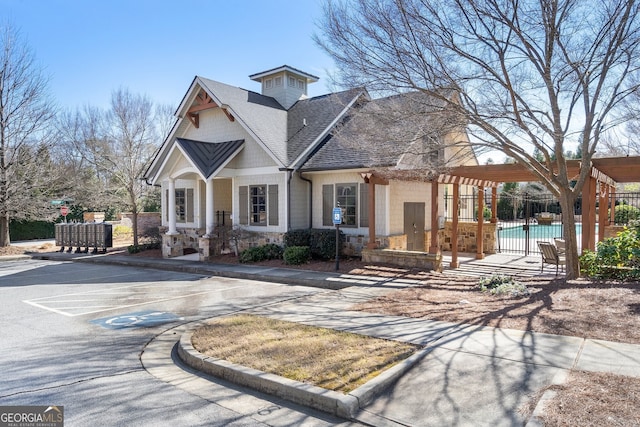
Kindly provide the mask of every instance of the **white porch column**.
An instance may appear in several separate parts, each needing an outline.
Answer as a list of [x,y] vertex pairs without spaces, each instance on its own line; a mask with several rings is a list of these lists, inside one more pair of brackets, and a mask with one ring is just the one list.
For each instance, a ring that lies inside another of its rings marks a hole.
[[168,220],[169,222],[167,235],[174,235],[178,234],[176,226],[177,219],[176,216],[176,209],[175,186],[175,179],[171,178],[169,179],[168,198],[167,206],[168,210]]
[[211,178],[206,180],[206,191],[205,202],[206,206],[205,217],[206,233],[204,237],[209,237],[213,235],[215,224],[214,197],[214,191],[213,178]]

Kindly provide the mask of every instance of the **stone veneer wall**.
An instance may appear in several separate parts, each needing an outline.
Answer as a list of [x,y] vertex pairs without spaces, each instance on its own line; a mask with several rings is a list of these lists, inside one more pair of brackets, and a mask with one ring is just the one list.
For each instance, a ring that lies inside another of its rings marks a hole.
[[[180,235],[169,238],[163,240],[163,253],[164,257],[180,256],[186,248],[202,251],[199,239],[204,233],[204,229],[179,229]],[[272,243],[284,245],[284,233],[264,233],[244,231],[238,239],[238,253],[245,249]],[[475,253],[477,249],[477,222],[458,222],[458,250],[462,252]],[[345,234],[345,241],[343,245],[343,256],[361,256],[368,242],[368,236],[362,235],[353,235]],[[405,251],[407,246],[407,236],[403,234],[390,236],[378,236],[376,240],[380,248],[395,251]],[[496,253],[496,224],[490,223],[483,223],[484,243],[484,253],[491,254]],[[449,252],[452,248],[451,239],[452,223],[447,221],[444,229],[438,231],[441,250]],[[215,242],[211,239],[211,255],[216,255],[222,246],[221,242]],[[431,235],[430,231],[425,231],[425,251],[429,250]],[[224,248],[233,248],[234,242],[230,241]],[[166,233],[167,227],[161,227],[161,233]],[[169,245],[177,246],[170,250]]]
[[184,249],[191,249],[195,251],[199,251],[199,237],[204,233],[204,229],[198,228],[180,228],[177,230],[179,234],[175,235],[168,235],[166,234],[168,227],[164,226],[159,228],[162,238],[162,253],[165,258],[180,256],[184,255]]
[[[244,232],[242,236],[238,240],[238,253],[248,248],[253,247],[261,246],[266,244],[273,243],[283,246],[284,244],[284,233],[267,232],[263,233],[255,232]],[[231,246],[233,246],[234,242],[230,242]]]
[[[473,253],[477,252],[477,222],[458,222],[458,252]],[[495,254],[497,246],[496,223],[483,223],[483,251],[487,254]],[[452,236],[452,222],[446,221],[444,229],[439,231],[440,246],[442,251],[450,252],[453,248],[451,236]],[[426,240],[430,240],[430,234],[427,234]],[[425,242],[428,247],[429,242]]]
[[[161,212],[139,212],[137,217],[138,229],[138,234],[143,235],[150,229],[158,228],[162,225]],[[121,223],[129,225],[127,226],[132,226],[132,221],[133,215],[130,213],[121,213]]]

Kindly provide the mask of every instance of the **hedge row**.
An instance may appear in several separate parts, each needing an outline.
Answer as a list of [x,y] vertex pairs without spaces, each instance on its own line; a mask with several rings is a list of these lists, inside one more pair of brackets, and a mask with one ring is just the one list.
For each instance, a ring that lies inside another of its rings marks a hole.
[[[315,259],[329,260],[335,258],[336,244],[336,231],[333,229],[304,229],[300,230],[293,230],[284,234],[284,244],[285,248],[293,246],[308,246],[310,249],[310,256]],[[344,234],[340,231],[339,238],[339,248],[341,251],[344,241]]]
[[55,227],[53,222],[43,221],[33,220],[35,221],[10,221],[10,237],[12,241],[44,239],[54,238],[55,234]]
[[[305,229],[301,230],[293,230],[284,234],[284,249],[274,243],[246,249],[240,253],[240,262],[245,263],[256,262],[271,259],[283,259],[284,254],[285,263],[290,264],[301,264],[307,262],[309,258],[327,260],[335,258],[336,244],[336,231],[332,229]],[[339,249],[341,249],[344,241],[344,234],[340,231],[339,238]]]

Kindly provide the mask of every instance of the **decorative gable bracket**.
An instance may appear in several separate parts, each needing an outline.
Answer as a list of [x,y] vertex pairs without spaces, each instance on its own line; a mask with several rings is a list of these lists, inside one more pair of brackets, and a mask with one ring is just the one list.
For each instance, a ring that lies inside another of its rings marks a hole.
[[202,111],[214,108],[220,107],[230,122],[236,121],[234,117],[228,110],[228,106],[224,104],[218,106],[212,98],[204,90],[200,90],[194,101],[193,105],[188,109],[187,113],[187,117],[196,128],[199,128],[199,113]]

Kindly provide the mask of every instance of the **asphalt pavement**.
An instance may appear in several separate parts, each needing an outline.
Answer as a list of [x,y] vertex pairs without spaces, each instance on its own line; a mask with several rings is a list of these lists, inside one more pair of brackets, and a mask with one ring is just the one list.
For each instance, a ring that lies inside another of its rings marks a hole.
[[[183,259],[154,259],[130,256],[48,253],[34,254],[34,258],[131,266],[326,288],[334,291],[311,294],[304,298],[253,309],[254,313],[281,319],[418,344],[428,349],[425,356],[370,402],[361,406],[353,421],[374,426],[487,426],[540,425],[537,416],[525,420],[520,409],[536,391],[551,384],[562,383],[571,370],[608,372],[640,378],[640,346],[606,341],[450,323],[393,316],[386,316],[349,310],[352,304],[398,289],[416,285],[410,280],[391,280],[378,277],[243,265],[218,265]],[[148,372],[170,384],[216,401],[228,398],[223,386],[213,385],[198,373],[179,368],[171,352],[181,334],[196,326],[187,324],[168,331],[154,339],[143,352],[142,361]],[[235,395],[228,407],[251,404]],[[540,411],[547,395],[541,399],[536,411]]]

